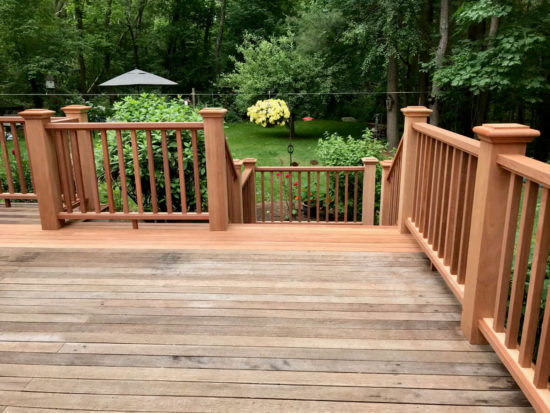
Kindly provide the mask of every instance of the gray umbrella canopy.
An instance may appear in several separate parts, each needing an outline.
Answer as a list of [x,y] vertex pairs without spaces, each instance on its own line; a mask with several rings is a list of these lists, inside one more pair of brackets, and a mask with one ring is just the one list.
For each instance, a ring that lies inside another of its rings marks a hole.
[[141,85],[162,86],[172,86],[177,85],[177,83],[167,79],[161,77],[138,69],[133,70],[118,76],[103,83],[99,85],[103,87],[116,86],[137,86]]

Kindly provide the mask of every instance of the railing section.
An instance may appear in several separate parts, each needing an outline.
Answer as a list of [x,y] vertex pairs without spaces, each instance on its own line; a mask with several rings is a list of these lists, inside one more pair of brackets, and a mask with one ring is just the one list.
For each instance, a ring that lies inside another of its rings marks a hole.
[[[204,165],[200,165],[200,158],[204,158],[204,141],[199,135],[203,128],[202,123],[52,123],[46,125],[56,143],[59,170],[64,208],[57,216],[61,219],[89,219],[172,220],[208,220],[208,215],[205,211],[206,198],[202,193],[206,188],[201,187],[201,179],[205,179]],[[80,201],[78,210],[73,209],[73,187]]]
[[264,223],[273,223],[277,222],[363,224],[374,225],[375,196],[376,158],[363,158],[364,166],[330,167],[315,166],[307,167],[256,167],[255,171],[259,181],[259,211],[257,221]]
[[20,199],[23,200],[34,200],[37,198],[34,192],[31,166],[28,155],[26,136],[24,132],[24,118],[17,116],[0,116],[0,149],[1,153],[0,166],[0,199],[4,199],[6,206],[10,206],[10,200]]
[[414,161],[417,166],[412,198],[413,204],[412,213],[405,223],[427,253],[436,267],[447,282],[459,300],[463,302],[472,212],[473,198],[479,148],[479,142],[474,140],[425,123],[414,123],[413,128],[416,135],[417,143]]
[[400,190],[401,168],[402,161],[401,154],[404,140],[402,138],[392,161],[382,161],[381,165],[383,169],[382,182],[382,187],[380,221],[381,225],[397,225],[399,208]]

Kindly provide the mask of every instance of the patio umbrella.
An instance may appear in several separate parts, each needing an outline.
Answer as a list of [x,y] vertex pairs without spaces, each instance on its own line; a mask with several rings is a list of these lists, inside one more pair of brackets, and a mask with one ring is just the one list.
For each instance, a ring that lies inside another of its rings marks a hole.
[[127,86],[141,86],[139,85],[148,86],[172,86],[177,85],[177,83],[159,76],[137,69],[133,70],[118,76],[99,85],[102,87]]

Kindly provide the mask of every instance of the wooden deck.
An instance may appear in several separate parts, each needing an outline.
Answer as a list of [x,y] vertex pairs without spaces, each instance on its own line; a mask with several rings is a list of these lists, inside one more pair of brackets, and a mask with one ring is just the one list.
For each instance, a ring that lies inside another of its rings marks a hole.
[[28,216],[18,223],[13,213],[0,208],[0,341],[0,404],[6,412],[86,411],[301,412],[529,412],[532,408],[489,346],[469,345],[459,329],[460,306],[437,273],[430,271],[427,260],[410,236],[400,235],[395,229],[333,226],[275,225],[232,226],[227,233],[212,233],[203,225],[143,226],[137,231],[124,224],[109,225],[81,223],[56,231],[42,232],[36,223],[28,224],[32,207],[26,207]]

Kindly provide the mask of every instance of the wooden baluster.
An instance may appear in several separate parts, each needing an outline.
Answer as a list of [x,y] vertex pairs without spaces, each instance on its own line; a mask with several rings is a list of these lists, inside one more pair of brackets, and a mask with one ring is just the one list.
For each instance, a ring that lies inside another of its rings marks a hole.
[[292,172],[293,171],[289,170],[288,175],[288,196],[289,202],[288,206],[289,212],[289,222],[293,222],[292,212],[293,208],[292,189],[293,188],[292,183]]
[[279,202],[280,216],[280,222],[284,222],[284,208],[283,201],[284,203],[283,190],[283,172],[279,172],[279,186],[280,198]]
[[85,213],[88,211],[87,207],[86,196],[83,178],[82,167],[80,157],[80,152],[77,133],[76,131],[71,131],[70,134],[71,148],[71,152],[76,183],[77,192],[80,203],[79,206],[81,212]]
[[69,196],[70,194],[70,201],[72,204],[76,204],[76,197],[77,199],[75,180],[75,173],[74,168],[72,164],[70,150],[69,146],[70,136],[70,131],[61,131],[61,133],[66,135],[62,138],[63,150],[63,154],[67,167],[70,191]]
[[64,153],[65,149],[63,133],[63,132],[58,130],[55,134],[56,140],[56,148],[58,163],[59,172],[63,196],[63,198],[67,212],[72,213],[73,211],[71,196],[71,192],[74,192],[74,188],[70,187],[69,175],[72,173],[69,169],[70,165],[67,164],[66,160],[67,158]]
[[366,157],[362,159],[364,169],[363,182],[363,190],[362,221],[364,225],[374,225],[375,197],[376,175],[376,166],[378,163],[378,159],[374,157]]
[[243,211],[244,223],[256,223],[257,219],[256,208],[256,168],[257,158],[243,158],[244,172],[248,177],[242,191],[243,203]]
[[197,136],[197,132],[194,130],[192,130],[191,133],[192,144],[193,160],[194,181],[195,195],[196,205],[197,209],[196,213],[202,213],[202,207],[201,192],[200,183],[199,162],[198,147]]
[[[472,217],[470,234],[461,326],[464,333],[470,343],[482,343],[486,342],[479,328],[479,319],[493,316],[495,305],[500,257],[502,252],[499,247],[505,237],[503,224],[506,214],[506,202],[509,183],[509,173],[497,164],[496,159],[501,154],[524,154],[527,143],[540,133],[524,125],[510,124],[486,124],[480,127],[475,127],[474,131],[480,139],[480,145],[474,197],[471,210],[476,212]],[[531,240],[527,232],[521,234],[518,246],[519,259],[518,270],[522,270],[522,236],[526,245]],[[515,328],[512,324],[505,340],[505,344],[516,344]],[[526,207],[522,213],[528,214],[530,203],[526,201]],[[527,230],[528,216],[522,224],[523,230]],[[510,311],[513,315],[515,309],[511,301]],[[514,276],[520,278],[521,274],[519,273]],[[512,302],[516,297],[512,296]],[[521,303],[518,310],[521,311]]]
[[348,219],[348,189],[349,177],[349,173],[347,172],[345,172],[345,177],[344,179],[345,183],[344,202],[344,222],[347,223]]
[[152,212],[156,214],[159,212],[158,205],[158,198],[157,193],[155,172],[154,155],[152,144],[152,138],[151,131],[147,129],[146,134],[146,140],[147,150],[148,166],[151,194],[152,208]]
[[[178,162],[179,184],[180,188],[181,210],[182,215],[187,213],[186,187],[185,180],[184,165],[183,156],[182,137],[181,130],[176,130],[176,141]],[[225,152],[224,155],[225,158]]]
[[320,171],[317,171],[316,191],[316,222],[320,222]]
[[421,196],[422,178],[421,180],[425,166],[423,160],[423,152],[425,140],[423,134],[419,133],[418,136],[417,152],[415,160],[417,167],[415,182],[413,209],[412,220],[418,228],[419,208],[419,201]]
[[88,146],[87,151],[91,155],[89,169],[91,185],[93,206],[96,213],[101,213],[100,199],[99,197],[98,182],[96,164],[94,151],[92,133],[86,137],[86,141],[82,144]]
[[131,135],[132,157],[133,161],[134,177],[136,191],[137,205],[139,214],[144,212],[143,199],[143,195],[141,181],[141,177],[139,159],[136,131],[131,129],[130,133]]
[[15,193],[13,180],[7,145],[7,139],[5,135],[5,131],[2,123],[0,121],[0,145],[1,147],[4,166],[4,170],[5,170],[8,189],[8,192],[12,194]]
[[297,209],[298,211],[298,222],[302,222],[302,210],[301,191],[301,173],[299,170],[298,175],[298,196],[297,194],[298,201],[297,199],[298,203]]
[[454,210],[450,210],[450,219],[452,222],[452,232],[449,236],[449,245],[450,257],[446,264],[450,266],[450,274],[457,274],[458,270],[458,266],[460,246],[460,233],[462,226],[462,221],[463,211],[465,207],[464,203],[465,195],[466,171],[467,163],[466,154],[463,152],[458,150],[454,152],[458,155],[456,160],[457,164],[456,179],[452,204],[454,206]]
[[311,223],[311,215],[310,211],[311,207],[311,193],[312,195],[311,186],[311,174],[308,170],[307,177],[307,189],[306,193],[307,199],[307,221]]
[[329,222],[329,206],[330,202],[329,189],[330,175],[330,171],[327,170],[326,173],[326,216],[325,218],[326,222]]
[[460,284],[464,284],[466,276],[466,270],[468,255],[472,215],[472,206],[474,194],[477,168],[477,158],[470,155],[468,157],[465,192],[464,209],[460,240],[460,247],[458,267],[457,282]]
[[105,179],[106,185],[109,210],[110,214],[115,213],[115,209],[113,192],[112,179],[110,165],[110,161],[108,143],[106,131],[102,130],[100,134],[101,136],[101,142],[103,155],[104,167]]
[[266,221],[265,210],[265,199],[264,180],[264,172],[262,171],[260,175],[261,177],[261,212],[262,222],[264,222]]
[[509,348],[515,348],[517,343],[524,299],[524,291],[532,237],[535,211],[536,207],[538,191],[538,184],[531,181],[527,181],[524,186],[523,202],[516,253],[511,293],[510,298],[508,318],[506,329],[505,345]]
[[339,218],[339,173],[337,170],[335,173],[335,222],[338,222]]
[[64,222],[57,217],[63,210],[57,158],[55,143],[50,134],[44,127],[51,122],[51,117],[55,112],[43,109],[36,109],[34,110],[29,110],[19,113],[25,120],[25,132],[28,144],[29,158],[34,164],[32,167],[35,173],[34,187],[38,200],[38,206],[40,214],[42,229],[47,230],[53,230],[60,229]]
[[440,178],[441,158],[443,143],[437,141],[435,142],[434,161],[432,176],[432,187],[429,195],[430,201],[428,212],[427,242],[433,245],[435,228],[435,222],[437,218],[437,213],[438,193],[440,186]]
[[27,194],[27,189],[24,172],[18,136],[16,125],[15,123],[10,123],[10,129],[12,136],[13,147],[16,163],[18,173],[18,177],[20,186],[20,193]]
[[427,236],[429,205],[430,200],[429,193],[431,192],[432,180],[434,150],[436,141],[430,137],[426,137],[426,156],[425,167],[423,173],[422,180],[424,183],[422,187],[420,217],[420,224],[419,231],[425,239]]
[[438,257],[443,259],[445,251],[445,236],[447,233],[447,218],[449,207],[449,193],[451,184],[450,180],[453,166],[451,162],[453,154],[453,149],[448,145],[446,145],[446,150],[444,168],[444,172],[442,192],[441,208],[438,233]]
[[117,129],[116,133],[117,153],[118,157],[119,169],[120,180],[121,192],[123,207],[123,212],[127,214],[129,211],[128,197],[127,188],[125,166],[124,153],[123,149],[121,131]]
[[[382,168],[381,191],[380,202],[380,206],[379,225],[390,225],[390,221],[391,197],[391,183],[388,179],[391,166],[393,162],[392,160],[386,160],[379,162]],[[356,219],[356,208],[354,205],[354,222]],[[355,175],[356,181],[355,185],[357,186],[357,181],[358,174],[356,171]],[[354,204],[358,203],[354,199]],[[358,191],[356,186],[355,191]]]
[[270,174],[270,192],[271,212],[271,222],[274,222],[274,209],[275,211],[274,204],[274,174],[273,170]]
[[354,192],[353,211],[353,222],[357,222],[357,217],[358,197],[358,176],[359,174],[356,170],[354,173]]
[[[543,188],[542,191],[534,248],[525,313],[518,362],[523,367],[530,367],[532,363],[533,353],[535,347],[542,295],[543,291],[546,274],[547,261],[550,245],[550,211],[549,192],[549,188]],[[550,305],[548,302],[546,306]]]
[[169,162],[169,154],[167,145],[167,141],[166,130],[161,130],[161,143],[163,158],[163,166],[164,178],[165,190],[167,209],[167,213],[173,213],[172,196],[171,191],[171,182]]

